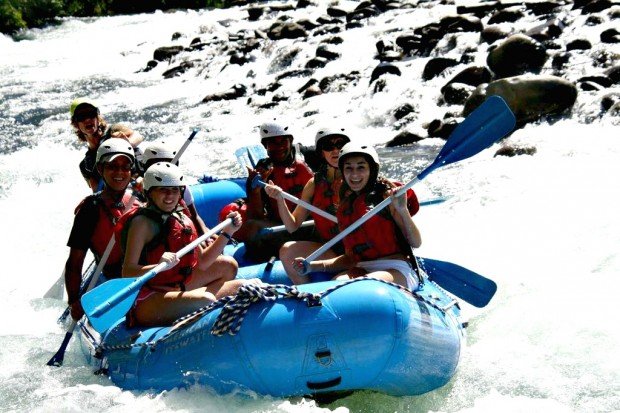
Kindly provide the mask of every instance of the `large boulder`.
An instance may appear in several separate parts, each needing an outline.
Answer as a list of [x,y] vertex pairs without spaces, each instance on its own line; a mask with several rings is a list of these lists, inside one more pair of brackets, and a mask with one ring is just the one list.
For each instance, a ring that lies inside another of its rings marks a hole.
[[573,106],[577,97],[577,88],[575,84],[559,77],[551,76],[517,76],[494,81],[486,85],[481,85],[478,89],[465,103],[464,112],[465,116],[472,112],[487,96],[497,95],[502,97],[514,113],[519,125],[536,120],[543,116],[560,114]]
[[178,54],[183,50],[183,46],[163,46],[165,47],[160,47],[155,50],[153,55],[153,59],[157,61],[167,61]]
[[490,52],[487,57],[487,64],[494,73],[497,78],[501,78],[519,75],[529,72],[538,73],[543,66],[547,59],[546,51],[542,44],[528,36],[520,34],[516,34],[511,36]]
[[271,26],[267,31],[267,35],[271,40],[290,39],[294,39],[304,37],[308,37],[308,34],[304,27],[299,24],[294,22],[290,22],[278,21]]
[[245,96],[247,91],[247,87],[242,84],[236,84],[226,91],[206,96],[203,98],[202,103],[206,103],[225,100],[233,100]]

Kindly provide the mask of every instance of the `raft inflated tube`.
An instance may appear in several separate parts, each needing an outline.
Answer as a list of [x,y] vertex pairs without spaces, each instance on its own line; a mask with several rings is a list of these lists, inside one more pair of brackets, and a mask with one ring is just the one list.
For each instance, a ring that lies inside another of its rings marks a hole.
[[218,224],[218,212],[226,205],[239,198],[247,196],[243,187],[245,184],[245,178],[241,179],[215,181],[207,184],[201,184],[188,186],[194,199],[194,204],[199,214],[205,223],[207,227],[212,228]]

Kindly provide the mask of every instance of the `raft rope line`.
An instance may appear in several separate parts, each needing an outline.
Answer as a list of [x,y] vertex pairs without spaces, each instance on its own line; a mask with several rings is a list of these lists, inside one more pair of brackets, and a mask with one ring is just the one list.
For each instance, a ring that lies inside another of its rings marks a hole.
[[[360,277],[334,286],[320,293],[312,293],[300,292],[296,287],[279,284],[272,285],[268,284],[246,284],[240,287],[236,295],[224,297],[206,307],[201,308],[174,321],[169,332],[156,340],[140,343],[130,343],[115,345],[108,345],[103,342],[99,344],[93,343],[97,354],[108,352],[144,347],[148,347],[151,351],[155,351],[157,345],[167,340],[183,329],[214,309],[223,307],[211,329],[211,334],[218,336],[226,334],[233,336],[238,333],[247,312],[252,304],[261,301],[275,301],[279,299],[293,298],[302,301],[307,301],[309,306],[320,306],[323,297],[343,287],[356,282],[373,280],[389,285],[409,294],[445,314],[448,309],[457,303],[455,299],[445,306],[440,306],[435,302],[438,298],[428,298],[421,295],[418,290],[414,291],[394,283],[374,278]],[[138,333],[134,338],[140,337]]]

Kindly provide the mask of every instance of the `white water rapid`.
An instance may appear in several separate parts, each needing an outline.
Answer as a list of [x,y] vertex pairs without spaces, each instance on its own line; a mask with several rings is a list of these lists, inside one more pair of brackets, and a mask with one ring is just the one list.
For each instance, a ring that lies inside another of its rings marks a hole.
[[[391,114],[397,105],[410,101],[416,104],[418,120],[411,125],[419,134],[423,123],[461,109],[437,105],[439,89],[455,72],[425,82],[419,77],[428,58],[411,58],[396,63],[404,73],[400,78],[389,74],[386,90],[373,94],[367,82],[374,67],[375,42],[391,29],[420,26],[456,11],[454,6],[430,2],[409,10],[388,12],[366,21],[363,27],[340,32],[344,42],[336,47],[342,57],[318,70],[315,78],[358,70],[362,80],[334,92],[304,100],[296,92],[306,80],[286,77],[277,93],[291,98],[268,110],[249,103],[270,101],[263,96],[200,104],[204,96],[223,91],[238,83],[265,86],[275,79],[270,69],[275,58],[298,47],[292,67],[303,67],[325,35],[301,40],[266,41],[252,54],[254,61],[242,66],[225,64],[230,57],[211,53],[209,48],[187,56],[199,62],[180,77],[164,79],[165,62],[149,72],[141,72],[157,47],[176,44],[187,46],[194,37],[226,39],[229,33],[265,27],[265,22],[249,22],[244,8],[208,11],[183,11],[90,19],[66,19],[59,26],[25,32],[20,42],[0,35],[0,274],[0,411],[166,412],[170,411],[247,412],[610,412],[620,410],[620,330],[617,316],[620,266],[620,184],[619,118],[597,116],[600,93],[581,91],[572,113],[553,123],[542,121],[518,129],[506,143],[536,147],[535,155],[493,157],[501,143],[465,161],[436,170],[417,189],[422,200],[442,196],[447,202],[422,208],[416,219],[424,237],[420,255],[458,263],[498,282],[498,293],[487,307],[480,309],[462,305],[469,318],[468,343],[456,374],[447,386],[419,397],[398,398],[363,391],[321,407],[310,399],[279,399],[243,394],[219,396],[202,387],[158,393],[124,391],[104,377],[91,374],[75,341],[69,347],[63,368],[44,366],[61,342],[65,330],[55,322],[65,303],[41,297],[60,275],[68,253],[66,244],[75,206],[89,192],[77,169],[84,151],[70,128],[68,108],[72,98],[87,95],[98,101],[107,120],[127,123],[151,140],[167,137],[181,144],[195,126],[202,130],[184,156],[182,167],[190,177],[242,175],[232,152],[240,146],[258,142],[257,124],[276,118],[287,121],[298,141],[310,145],[321,122],[340,121],[354,138],[378,145],[388,175],[406,182],[420,172],[438,152],[444,142],[436,137],[402,148],[384,149],[381,145],[396,135]],[[478,33],[464,33],[451,47],[461,53],[467,48],[478,48],[475,57],[483,65],[487,46],[478,44]],[[328,2],[319,0],[318,5],[285,13],[296,19],[324,15]],[[570,14],[575,37],[595,37],[592,27],[581,23],[585,17],[576,12]],[[568,71],[573,80],[586,75],[578,65]],[[618,44],[596,45],[620,56]],[[353,8],[357,2],[340,2],[341,7]],[[534,16],[514,25],[534,23]],[[170,40],[174,32],[182,33],[178,40]]]

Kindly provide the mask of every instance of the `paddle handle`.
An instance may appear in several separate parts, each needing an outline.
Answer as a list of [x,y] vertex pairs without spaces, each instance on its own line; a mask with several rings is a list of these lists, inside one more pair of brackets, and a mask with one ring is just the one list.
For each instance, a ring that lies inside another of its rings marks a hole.
[[176,163],[192,141],[199,131],[199,129],[195,127],[190,135],[176,154],[172,160],[171,163],[176,164]]
[[[145,284],[160,272],[173,267],[170,263],[162,262],[146,273],[133,281],[130,285],[114,294],[109,299],[93,309],[90,316],[98,317],[123,300],[141,288]],[[186,246],[180,249],[176,254],[179,259],[195,248],[210,237],[232,224],[232,218],[227,218],[215,227],[199,237]]]
[[[337,218],[334,216],[320,209],[309,203],[298,198],[283,191],[279,192],[283,198],[303,207],[310,211],[315,213],[337,224]],[[258,175],[253,178],[252,183],[252,188],[256,188],[258,186],[265,187],[267,184],[261,180]]]

